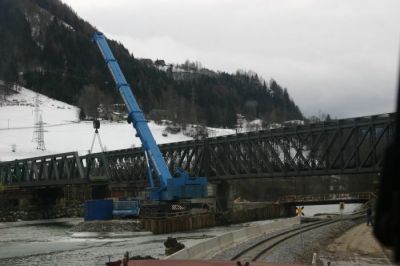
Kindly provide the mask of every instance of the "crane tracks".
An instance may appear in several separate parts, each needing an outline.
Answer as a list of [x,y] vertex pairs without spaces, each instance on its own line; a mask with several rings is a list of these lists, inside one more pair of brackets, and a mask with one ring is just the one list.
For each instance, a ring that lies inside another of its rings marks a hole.
[[266,238],[256,242],[250,246],[242,250],[231,258],[232,261],[257,261],[261,260],[264,256],[270,252],[278,245],[284,242],[289,240],[294,237],[299,235],[304,232],[310,231],[319,228],[348,219],[358,219],[364,216],[362,215],[353,215],[343,219],[339,218],[335,218],[303,225],[298,227],[281,231],[277,233]]

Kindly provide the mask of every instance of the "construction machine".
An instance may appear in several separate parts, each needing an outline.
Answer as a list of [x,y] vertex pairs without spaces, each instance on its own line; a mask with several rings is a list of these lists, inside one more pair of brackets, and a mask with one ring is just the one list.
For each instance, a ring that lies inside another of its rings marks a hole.
[[[132,91],[121,70],[119,65],[112,52],[104,35],[100,32],[95,32],[92,40],[96,43],[115,82],[116,86],[120,93],[124,101],[128,111],[128,122],[131,123],[136,131],[136,136],[140,139],[147,165],[147,172],[149,180],[150,194],[150,199],[154,206],[160,206],[160,203],[179,203],[189,199],[198,198],[202,198],[207,196],[207,177],[192,177],[185,171],[179,168],[175,169],[177,173],[171,174],[167,164],[149,128],[148,123]],[[154,177],[158,178],[158,184],[156,187]]]

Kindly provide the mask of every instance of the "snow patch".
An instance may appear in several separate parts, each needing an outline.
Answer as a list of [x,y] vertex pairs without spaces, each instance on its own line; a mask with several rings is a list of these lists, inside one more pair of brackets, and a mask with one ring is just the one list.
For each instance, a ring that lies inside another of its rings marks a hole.
[[[41,114],[45,123],[44,129],[47,131],[44,134],[45,145],[48,150],[42,151],[36,149],[38,143],[32,142],[34,127],[34,99],[37,94],[34,92],[25,88],[21,88],[18,93],[7,96],[6,99],[0,107],[0,161],[7,161],[18,159],[68,152],[77,151],[81,155],[87,154],[94,136],[94,130],[91,121],[84,121],[80,122],[78,116],[79,112],[79,108],[51,98],[41,94],[39,94]],[[105,150],[115,150],[141,146],[139,138],[135,137],[136,132],[131,124],[106,121],[101,121],[101,126],[99,130],[99,134]],[[192,140],[194,138],[184,136],[182,132],[175,134],[169,134],[166,138],[163,133],[167,125],[158,125],[150,121],[149,126],[157,143],[160,144]],[[214,137],[233,133],[233,130],[212,128]],[[94,147],[93,152],[100,152],[101,148],[96,140]],[[15,152],[12,152],[12,145],[15,145]]]
[[62,26],[63,26],[67,29],[73,32],[75,32],[75,30],[72,26],[67,23],[63,21],[60,21]]

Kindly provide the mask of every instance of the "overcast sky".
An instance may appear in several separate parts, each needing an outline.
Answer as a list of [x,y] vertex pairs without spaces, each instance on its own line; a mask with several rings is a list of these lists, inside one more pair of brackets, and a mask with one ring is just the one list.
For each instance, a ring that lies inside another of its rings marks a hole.
[[287,89],[304,114],[308,116],[321,112],[330,113],[332,117],[347,117],[367,115],[394,111],[400,46],[400,0],[343,0],[339,1],[327,0],[197,0],[62,0],[75,10],[79,15],[105,33],[108,37],[122,42],[135,57],[156,59],[161,58],[170,63],[181,63],[188,59],[201,62],[207,68],[234,73],[237,69],[252,70],[258,73],[266,80],[273,78]]

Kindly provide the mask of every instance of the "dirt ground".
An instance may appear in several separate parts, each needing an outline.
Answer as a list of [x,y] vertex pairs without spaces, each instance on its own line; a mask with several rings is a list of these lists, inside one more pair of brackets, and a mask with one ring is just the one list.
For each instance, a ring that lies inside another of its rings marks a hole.
[[353,227],[337,238],[322,251],[319,256],[320,265],[329,265],[329,261],[331,266],[344,265],[354,266],[357,265],[394,265],[389,258],[391,255],[390,251],[383,248],[375,238],[372,232],[372,227],[363,223]]

